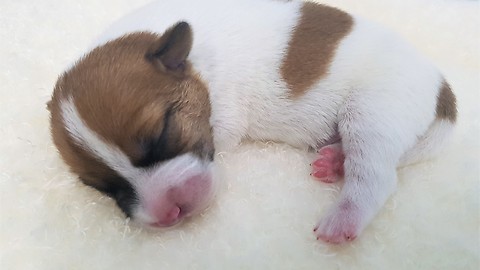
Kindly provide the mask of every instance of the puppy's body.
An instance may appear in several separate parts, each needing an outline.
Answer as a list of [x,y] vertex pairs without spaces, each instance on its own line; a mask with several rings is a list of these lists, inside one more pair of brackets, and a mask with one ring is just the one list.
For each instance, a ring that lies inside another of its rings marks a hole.
[[[118,50],[117,60],[111,63],[126,66],[128,75],[141,65],[125,62],[121,52],[145,43],[145,55],[159,58],[161,72],[178,79],[178,91],[187,93],[178,98],[193,113],[201,104],[187,105],[189,93],[200,87],[208,89],[209,105],[202,103],[204,112],[212,110],[209,122],[192,118],[196,125],[211,125],[216,149],[221,150],[236,146],[242,139],[281,141],[297,147],[319,149],[340,140],[345,159],[345,185],[338,201],[316,227],[316,235],[325,240],[338,243],[355,238],[374,216],[396,187],[396,166],[422,158],[447,136],[456,119],[455,98],[440,73],[429,63],[395,35],[372,23],[329,7],[295,1],[179,1],[157,1],[116,22],[94,45],[98,55],[103,50]],[[64,157],[62,140],[73,141],[87,152],[89,156],[119,174],[135,191],[135,210],[131,210],[133,216],[148,223],[169,225],[179,220],[177,208],[157,206],[166,200],[146,199],[155,197],[154,189],[164,197],[175,187],[188,195],[175,196],[173,205],[179,205],[177,197],[199,197],[197,190],[210,190],[211,184],[192,185],[196,180],[209,178],[207,165],[198,165],[188,177],[178,177],[178,181],[164,185],[164,176],[176,171],[171,163],[187,164],[204,162],[190,157],[188,153],[212,148],[208,143],[208,131],[201,136],[185,135],[185,120],[181,124],[184,128],[176,131],[194,146],[173,152],[167,159],[154,162],[139,172],[129,150],[135,143],[131,135],[121,139],[109,138],[120,131],[113,126],[110,133],[96,130],[95,126],[129,116],[120,111],[111,113],[110,120],[102,120],[102,110],[121,110],[121,105],[115,105],[125,92],[112,90],[105,95],[113,97],[90,107],[76,116],[71,111],[90,103],[74,92],[94,91],[85,85],[74,87],[64,80],[59,83],[53,100],[52,125],[66,126],[67,132],[53,137]],[[134,99],[143,93],[138,84],[106,68],[102,76],[92,80],[119,80]],[[155,38],[141,38],[139,32],[165,33],[160,48],[149,54],[150,47],[155,47]],[[188,21],[193,33],[193,42],[187,47],[185,24],[170,27],[180,21]],[[78,66],[86,65],[80,61],[66,76],[77,78],[84,73]],[[156,116],[149,117],[161,123],[168,110],[165,105]],[[105,150],[94,151],[93,142],[106,145]],[[89,63],[99,60],[91,54],[81,61]],[[90,130],[99,137],[93,140],[81,130]],[[187,203],[199,209],[202,204],[196,199]],[[150,106],[147,100],[138,103],[137,109]],[[65,95],[65,88],[82,88]],[[104,88],[94,84],[95,92],[105,92]],[[205,99],[205,93],[197,94],[194,99]],[[85,116],[96,109],[98,117]],[[187,88],[183,81],[193,78]],[[83,120],[86,129],[78,128]],[[75,170],[76,163],[67,161]],[[167,93],[162,99],[173,98]]]
[[[368,102],[375,103],[389,102],[384,105],[393,109],[390,103],[399,104],[399,114],[411,114],[412,124],[419,126],[413,133],[422,135],[435,116],[436,97],[443,80],[439,72],[395,35],[386,31],[382,27],[353,16],[350,29],[338,29],[345,32],[345,37],[338,41],[334,59],[321,59],[317,64],[313,55],[311,62],[293,63],[302,65],[293,68],[299,73],[308,73],[311,67],[329,62],[329,69],[307,89],[296,95],[282,76],[282,66],[290,64],[285,62],[290,42],[296,26],[301,19],[304,3],[296,1],[286,3],[271,1],[211,1],[204,2],[192,1],[158,1],[123,19],[109,30],[94,47],[131,32],[146,31],[161,33],[178,21],[186,21],[191,24],[195,37],[189,60],[208,85],[212,107],[212,124],[217,135],[216,146],[235,146],[245,135],[255,139],[278,140],[299,147],[318,147],[335,135],[339,108],[349,94],[378,91],[392,96],[386,100],[376,102],[377,97]],[[327,20],[345,19],[336,14]],[[429,111],[429,115],[419,114],[417,110]],[[305,43],[312,42],[306,38]]]

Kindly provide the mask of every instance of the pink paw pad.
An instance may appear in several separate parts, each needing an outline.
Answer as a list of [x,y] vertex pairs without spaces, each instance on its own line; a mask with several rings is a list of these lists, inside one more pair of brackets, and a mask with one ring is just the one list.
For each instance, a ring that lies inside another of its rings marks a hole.
[[323,182],[332,183],[338,181],[340,177],[344,175],[343,165],[345,157],[344,156],[340,145],[329,145],[321,148],[318,152],[319,156],[317,160],[312,163],[312,171],[311,175]]

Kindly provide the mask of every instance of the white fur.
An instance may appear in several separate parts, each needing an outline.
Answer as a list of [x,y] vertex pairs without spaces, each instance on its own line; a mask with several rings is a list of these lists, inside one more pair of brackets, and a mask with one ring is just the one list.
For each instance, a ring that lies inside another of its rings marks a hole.
[[433,122],[425,134],[419,138],[416,144],[409,150],[403,155],[399,163],[402,166],[410,165],[416,163],[432,158],[438,155],[439,152],[446,144],[451,142],[451,138],[454,130],[453,125],[450,121],[442,120],[438,120]]

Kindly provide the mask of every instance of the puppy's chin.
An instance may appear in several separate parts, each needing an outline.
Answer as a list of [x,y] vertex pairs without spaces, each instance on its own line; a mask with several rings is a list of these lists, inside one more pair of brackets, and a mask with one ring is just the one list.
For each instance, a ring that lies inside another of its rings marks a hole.
[[132,216],[135,221],[144,225],[159,228],[170,227],[178,224],[186,218],[196,215],[205,209],[211,201],[215,192],[212,175],[212,169],[211,162],[202,160],[191,154],[185,154],[152,168],[144,173],[146,174],[141,180],[136,183],[136,187],[138,196],[138,203],[132,212]]

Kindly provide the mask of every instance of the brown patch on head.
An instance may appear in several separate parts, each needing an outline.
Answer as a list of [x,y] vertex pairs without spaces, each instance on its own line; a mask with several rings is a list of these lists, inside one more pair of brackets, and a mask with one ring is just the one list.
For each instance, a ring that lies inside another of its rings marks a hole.
[[58,96],[54,96],[53,101],[49,103],[51,112],[51,131],[54,142],[61,154],[64,160],[70,167],[72,171],[77,174],[84,183],[95,188],[100,191],[114,198],[119,206],[127,216],[131,216],[133,206],[137,199],[136,194],[129,182],[124,179],[113,170],[94,157],[84,149],[76,144],[65,129],[60,110]]
[[55,96],[52,100],[51,113],[51,131],[53,140],[58,149],[59,149],[63,159],[71,168],[73,172],[81,176],[82,180],[88,184],[98,189],[103,189],[107,188],[104,182],[97,182],[98,179],[102,179],[111,178],[112,176],[116,176],[116,173],[93,157],[87,152],[73,141],[64,127],[63,119],[61,115],[60,107],[52,104],[57,104],[58,99]]
[[136,166],[147,166],[187,152],[192,152],[205,159],[213,159],[213,141],[209,123],[210,109],[207,88],[186,59],[192,45],[192,33],[187,23],[179,23],[160,36],[152,33],[137,32],[109,42],[93,50],[59,78],[50,103],[52,137],[63,158],[75,173],[79,174],[83,181],[101,190],[108,181],[120,181],[118,175],[90,153],[76,144],[65,129],[60,105],[62,101],[71,97],[83,122],[103,140],[120,148]]
[[453,123],[455,123],[457,118],[457,113],[456,98],[448,83],[445,81],[443,81],[437,98],[436,115],[436,119],[443,119],[451,121]]
[[302,15],[294,31],[290,41],[288,51],[281,68],[281,74],[290,89],[293,96],[297,97],[301,95],[310,87],[323,76],[327,74],[330,64],[333,59],[336,49],[341,39],[349,33],[353,24],[353,20],[350,15],[338,9],[313,3],[305,2],[301,10]]

